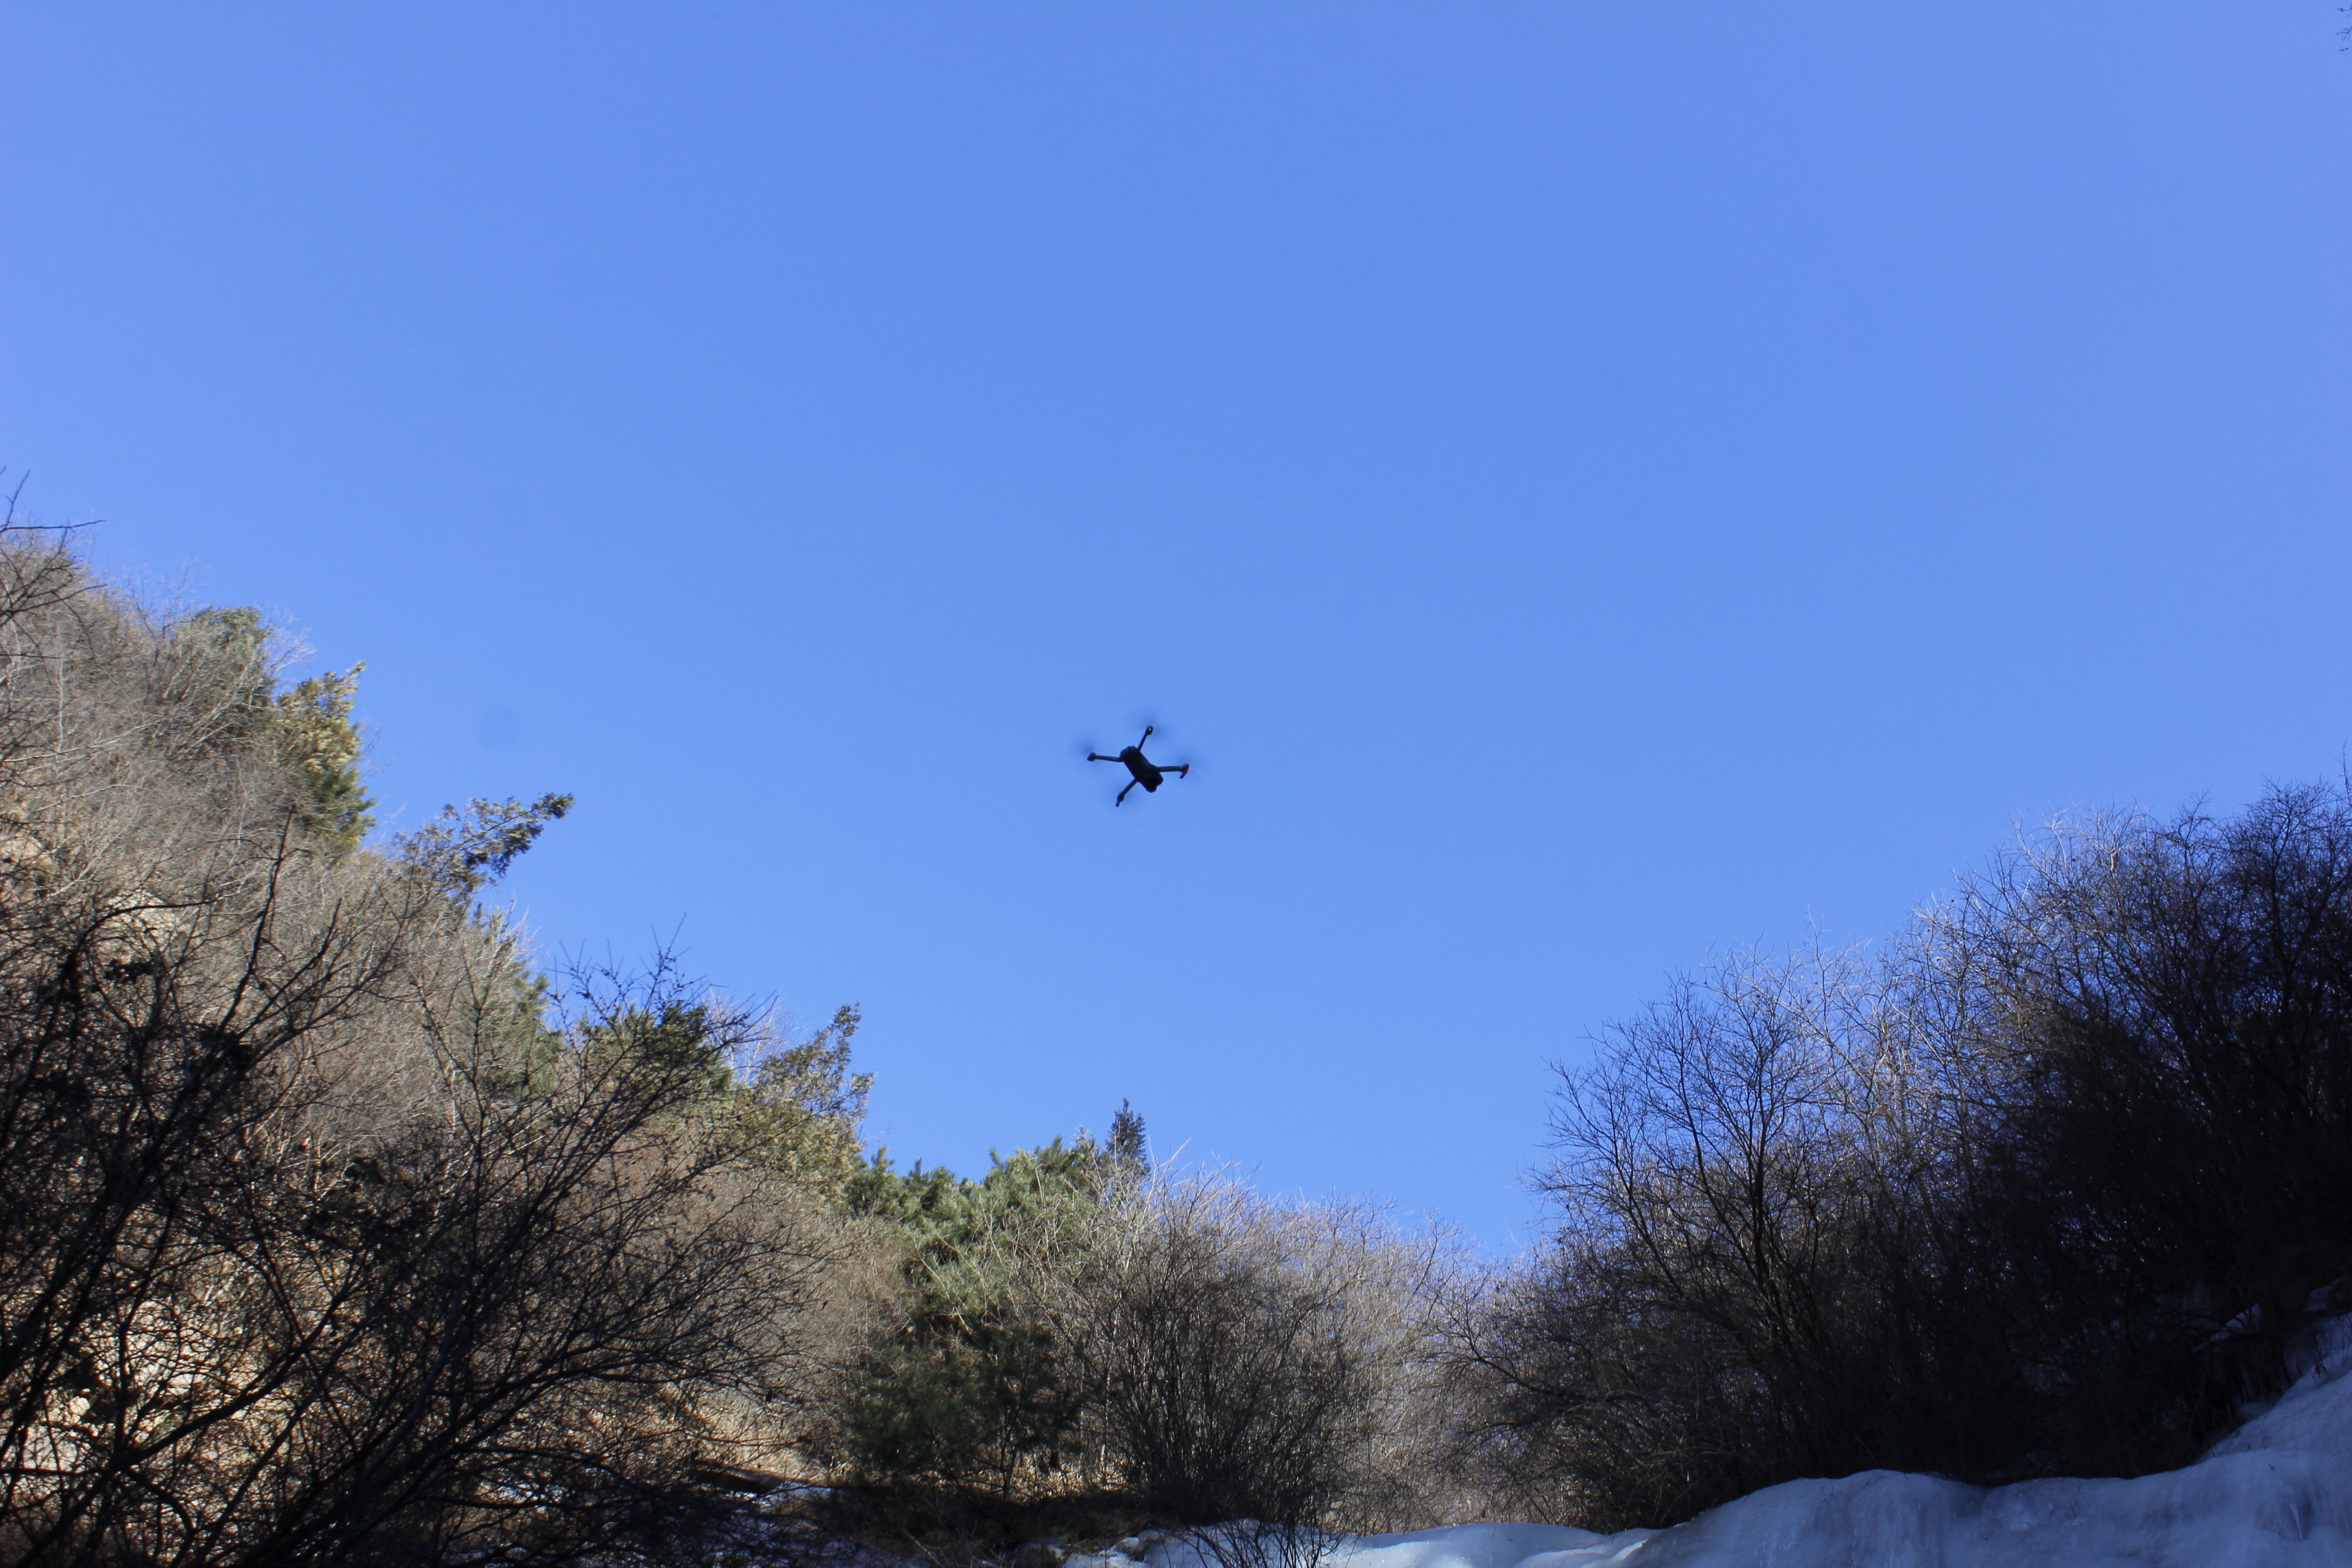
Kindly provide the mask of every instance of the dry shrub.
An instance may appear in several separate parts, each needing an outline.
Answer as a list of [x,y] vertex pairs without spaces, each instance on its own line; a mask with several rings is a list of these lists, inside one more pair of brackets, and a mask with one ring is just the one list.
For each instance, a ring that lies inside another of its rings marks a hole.
[[1402,1236],[1376,1210],[1352,1204],[1276,1205],[1230,1176],[1215,1174],[1131,1184],[1109,1193],[1073,1247],[1031,1281],[1032,1301],[1085,1400],[1085,1435],[1095,1455],[1149,1514],[1189,1527],[1254,1521],[1248,1528],[1201,1535],[1202,1545],[1222,1555],[1298,1557],[1327,1531],[1378,1529],[1424,1517],[1430,1451],[1423,1398],[1429,1386],[1435,1290],[1454,1255],[1437,1238]]

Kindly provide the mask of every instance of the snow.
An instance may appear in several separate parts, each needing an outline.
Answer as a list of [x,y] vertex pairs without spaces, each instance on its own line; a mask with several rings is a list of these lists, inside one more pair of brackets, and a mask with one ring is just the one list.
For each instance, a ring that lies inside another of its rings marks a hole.
[[[2185,1468],[2131,1479],[2052,1479],[1986,1489],[1928,1476],[1884,1471],[1785,1483],[1730,1502],[1674,1528],[1605,1535],[1559,1526],[1486,1523],[1341,1540],[1319,1568],[2352,1568],[2352,1320],[2336,1320],[2305,1347],[2308,1368],[2281,1399]],[[1179,1537],[1137,1543],[1148,1568],[1214,1568]],[[1072,1559],[1068,1568],[1123,1568],[1135,1560],[1118,1551]]]

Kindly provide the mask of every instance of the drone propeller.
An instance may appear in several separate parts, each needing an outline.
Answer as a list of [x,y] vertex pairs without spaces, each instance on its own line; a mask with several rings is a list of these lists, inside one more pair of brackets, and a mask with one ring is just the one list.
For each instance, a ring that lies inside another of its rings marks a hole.
[[1188,774],[1213,759],[1204,758],[1199,746],[1188,742],[1181,752],[1175,753],[1171,760],[1161,760],[1155,756],[1155,763],[1165,773]]

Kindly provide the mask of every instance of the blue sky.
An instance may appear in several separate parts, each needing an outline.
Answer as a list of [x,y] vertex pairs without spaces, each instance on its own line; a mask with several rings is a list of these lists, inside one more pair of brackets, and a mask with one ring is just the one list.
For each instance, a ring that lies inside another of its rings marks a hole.
[[[2073,805],[2242,802],[2266,781],[2336,773],[2351,741],[2352,68],[2332,5],[1611,5],[0,6],[0,451],[41,521],[106,519],[85,540],[106,570],[156,592],[268,607],[336,668],[362,658],[380,802],[397,826],[464,797],[571,790],[581,803],[509,883],[550,952],[634,958],[671,939],[714,984],[813,1023],[859,1001],[876,1139],[962,1169],[1136,1102],[1160,1151],[1251,1165],[1276,1191],[1375,1193],[1507,1249],[1541,1228],[1520,1176],[1541,1154],[1550,1062],[1717,949],[1881,932],[2026,823]],[[1118,810],[1079,742],[1121,743],[1150,715],[1194,775]]]

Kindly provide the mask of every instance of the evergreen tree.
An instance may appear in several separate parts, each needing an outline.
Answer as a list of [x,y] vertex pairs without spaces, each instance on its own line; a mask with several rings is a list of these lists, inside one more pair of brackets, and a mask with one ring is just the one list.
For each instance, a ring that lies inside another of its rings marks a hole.
[[1017,1307],[1013,1288],[1015,1268],[1055,1248],[1075,1216],[1098,1201],[1110,1170],[1105,1152],[1083,1136],[992,1159],[992,1169],[980,1182],[959,1178],[944,1168],[893,1171],[887,1149],[848,1181],[844,1206],[890,1224],[903,1238],[902,1320],[869,1345],[863,1384],[845,1414],[850,1444],[857,1467],[875,1480],[935,1479],[962,1489],[990,1485],[1009,1500],[1023,1471],[1055,1469],[1074,1450],[1081,1404],[1059,1378],[1052,1337]]
[[372,801],[359,779],[363,742],[352,715],[356,684],[364,664],[356,662],[348,671],[327,671],[279,692],[276,674],[285,657],[257,608],[243,607],[202,609],[162,629],[151,686],[157,700],[186,703],[211,717],[226,744],[263,742],[294,770],[304,789],[299,818],[311,839],[339,858],[356,848],[373,826]]
[[731,1136],[743,1157],[814,1191],[837,1193],[862,1170],[858,1129],[871,1083],[871,1075],[850,1073],[851,1042],[861,1022],[858,1008],[846,1005],[837,1010],[830,1024],[801,1043],[764,1055],[733,1085],[729,1105]]
[[1124,1099],[1112,1121],[1107,1146],[1109,1159],[1118,1171],[1130,1176],[1139,1175],[1146,1167],[1147,1156],[1146,1127],[1143,1117],[1132,1110],[1129,1101]]

